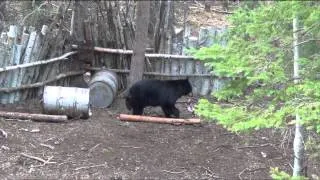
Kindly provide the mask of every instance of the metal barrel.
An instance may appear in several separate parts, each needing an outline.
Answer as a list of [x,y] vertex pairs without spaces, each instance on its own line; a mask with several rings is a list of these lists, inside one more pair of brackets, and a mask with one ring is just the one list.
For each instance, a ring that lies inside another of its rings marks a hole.
[[88,88],[65,87],[59,86],[46,86],[44,87],[43,98],[43,109],[44,113],[51,114],[66,115],[70,117],[76,117],[85,118],[85,119],[91,116],[91,113],[89,101],[90,89]]
[[94,107],[102,108],[109,107],[113,102],[117,94],[118,86],[118,79],[116,73],[106,70],[102,70],[95,73],[89,83],[90,93],[90,104]]

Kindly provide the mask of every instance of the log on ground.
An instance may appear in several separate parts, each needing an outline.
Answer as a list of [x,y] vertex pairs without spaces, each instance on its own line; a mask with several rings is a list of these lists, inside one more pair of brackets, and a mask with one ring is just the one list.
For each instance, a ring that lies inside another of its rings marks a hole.
[[119,120],[123,121],[127,121],[144,122],[162,123],[173,124],[197,124],[201,123],[201,120],[199,119],[193,118],[189,119],[173,118],[154,117],[149,116],[133,115],[124,114],[120,114],[118,118]]
[[28,120],[38,121],[47,122],[64,122],[68,120],[68,117],[65,115],[56,115],[38,114],[23,113],[17,112],[10,112],[0,111],[0,117],[15,119]]

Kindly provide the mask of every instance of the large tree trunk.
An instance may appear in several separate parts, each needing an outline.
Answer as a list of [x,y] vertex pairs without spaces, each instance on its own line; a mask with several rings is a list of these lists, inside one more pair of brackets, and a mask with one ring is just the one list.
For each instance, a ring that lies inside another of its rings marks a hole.
[[133,54],[131,62],[129,78],[129,83],[130,83],[129,87],[134,83],[142,79],[144,70],[144,64],[145,54],[147,39],[149,19],[149,17],[150,1],[137,1],[137,9],[135,39],[135,44],[133,48]]
[[[294,152],[294,159],[293,176],[300,176],[302,172],[303,168],[304,152],[304,146],[303,141],[304,143],[303,134],[303,127],[301,124],[301,122],[299,114],[297,112],[296,116],[295,133],[293,148]],[[299,66],[298,61],[299,57],[298,36],[298,19],[296,16],[293,20],[293,43],[294,49],[293,47],[294,59],[294,82],[296,85],[299,81]]]

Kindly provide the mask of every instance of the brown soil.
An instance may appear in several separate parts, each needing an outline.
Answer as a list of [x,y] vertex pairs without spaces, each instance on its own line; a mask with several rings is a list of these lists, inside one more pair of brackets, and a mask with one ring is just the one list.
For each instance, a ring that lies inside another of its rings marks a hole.
[[[27,121],[8,120],[0,119],[0,128],[9,134],[7,138],[0,136],[0,179],[79,179],[219,179],[270,179],[269,171],[271,167],[277,167],[291,173],[292,156],[291,158],[292,137],[288,133],[281,135],[280,130],[263,130],[245,135],[239,135],[231,133],[214,123],[204,123],[200,125],[176,125],[134,122],[123,122],[116,119],[118,113],[128,113],[124,106],[123,99],[117,99],[112,108],[104,109],[95,109],[91,118],[87,120],[74,120],[68,123],[43,123]],[[2,106],[0,110],[40,113],[39,105],[34,102],[15,106]],[[320,175],[319,163],[308,161],[308,173]],[[51,164],[47,164],[22,156],[21,153],[38,157],[46,160],[51,157]],[[183,117],[191,117],[190,112],[186,112],[185,103],[178,103],[178,107]],[[162,115],[161,108],[148,108],[146,114]],[[40,145],[42,144],[51,145],[54,149]]]

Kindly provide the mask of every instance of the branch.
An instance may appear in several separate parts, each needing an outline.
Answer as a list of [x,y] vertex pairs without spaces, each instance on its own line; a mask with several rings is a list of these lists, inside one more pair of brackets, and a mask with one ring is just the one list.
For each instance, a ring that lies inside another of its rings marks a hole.
[[3,67],[5,68],[0,68],[0,72],[3,72],[16,69],[24,68],[33,66],[46,64],[57,61],[63,60],[67,60],[68,55],[69,56],[77,53],[77,51],[74,51],[66,53],[65,54],[59,57],[54,58],[46,60],[37,61],[32,63],[27,63],[13,66]]
[[53,164],[57,162],[51,162],[49,161],[53,158],[48,158],[48,160],[45,160],[41,158],[30,155],[29,155],[22,153],[21,152],[21,156],[22,156],[32,159],[39,161],[45,164]]
[[301,44],[303,44],[307,43],[311,41],[320,41],[320,39],[310,39],[299,43],[292,47],[303,45]]
[[56,115],[38,114],[21,113],[19,112],[10,112],[0,111],[0,117],[10,118],[17,119],[24,119],[28,120],[30,119],[35,121],[44,122],[66,122],[68,119],[69,118],[65,115]]
[[101,164],[89,166],[79,167],[75,169],[74,170],[74,171],[78,171],[79,170],[92,168],[99,167],[107,167],[107,163],[103,163],[105,164]]
[[0,128],[0,131],[3,137],[7,138],[8,136],[8,135],[4,130]]
[[22,25],[24,25],[25,20],[34,13],[42,8],[42,6],[46,5],[47,4],[49,3],[47,2],[43,2],[45,3],[40,4],[38,8],[34,10],[30,13],[25,16],[22,21]]
[[[151,54],[147,53],[146,52],[145,57],[154,58],[158,58],[175,59],[195,59],[191,56],[176,55],[168,54]],[[133,54],[133,50],[114,49],[108,48],[98,47],[94,47],[94,51],[101,52],[111,53],[118,54],[124,54],[131,55]],[[76,49],[79,47],[76,45],[72,45],[72,48]]]
[[11,92],[20,90],[24,89],[28,89],[32,88],[41,87],[47,84],[58,80],[66,77],[79,75],[84,73],[84,71],[73,71],[66,73],[62,73],[55,77],[55,78],[41,82],[39,82],[32,84],[27,85],[23,85],[19,87],[2,88],[0,88],[0,92],[10,93]]

